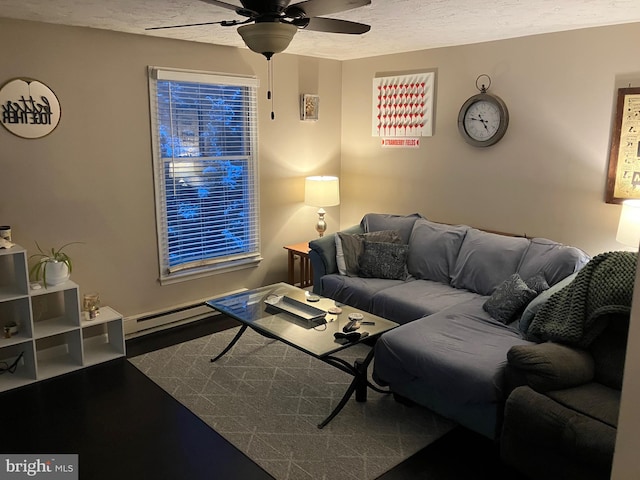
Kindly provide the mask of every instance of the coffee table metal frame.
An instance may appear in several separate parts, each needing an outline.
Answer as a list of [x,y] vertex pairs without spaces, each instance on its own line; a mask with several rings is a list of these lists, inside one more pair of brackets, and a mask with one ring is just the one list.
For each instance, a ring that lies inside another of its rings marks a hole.
[[[367,370],[374,357],[373,345],[365,358],[356,360],[353,365],[334,354],[364,341],[373,342],[383,333],[397,327],[396,323],[346,305],[341,306],[343,312],[339,315],[329,314],[322,320],[310,321],[302,319],[290,314],[272,309],[263,301],[277,295],[284,295],[299,301],[306,301],[310,296],[309,292],[285,283],[284,282],[205,301],[208,306],[241,322],[241,328],[228,345],[210,362],[215,362],[231,350],[249,327],[264,337],[278,340],[310,355],[354,377],[341,399],[328,417],[318,424],[318,428],[323,428],[340,412],[354,393],[357,402],[366,402],[368,387],[380,393],[390,393],[373,385],[367,378]],[[368,332],[368,336],[361,340],[350,342],[334,339],[334,333],[340,331],[348,322],[349,313],[360,313],[364,315],[364,320],[375,324],[360,326],[359,332]],[[321,297],[319,301],[309,302],[309,305],[326,311],[336,305],[333,300]]]

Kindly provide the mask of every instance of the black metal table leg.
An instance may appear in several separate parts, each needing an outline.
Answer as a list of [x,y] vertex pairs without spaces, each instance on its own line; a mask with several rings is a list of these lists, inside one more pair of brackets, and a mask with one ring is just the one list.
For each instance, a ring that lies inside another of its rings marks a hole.
[[354,367],[356,374],[354,379],[355,385],[355,398],[357,402],[366,402],[367,398],[367,388],[368,384],[367,379],[367,374],[368,362],[366,365],[364,359],[357,359],[354,363]]
[[[382,393],[389,393],[389,391],[382,390],[371,384],[368,379],[368,367],[372,361],[374,356],[374,350],[372,347],[366,357],[355,360],[353,365],[338,357],[328,356],[318,358],[321,360],[353,376],[353,380],[349,385],[339,402],[333,410],[318,426],[319,429],[324,428],[344,407],[355,391],[356,402],[366,402],[367,396],[367,389],[371,388],[376,391]],[[249,325],[243,324],[240,329],[231,341],[219,355],[209,361],[214,362],[223,356],[235,345],[246,330]],[[281,340],[277,337],[262,331],[253,329],[258,333],[264,337]]]
[[354,377],[354,379],[347,389],[341,400],[328,417],[319,424],[318,423],[318,428],[321,429],[325,427],[342,409],[344,407],[356,388],[355,385],[356,382]]
[[216,358],[211,359],[211,363],[216,361],[228,352],[235,344],[247,329],[247,325],[243,324],[240,329],[238,333],[236,335],[223,351],[215,357]]
[[374,349],[371,349],[366,358],[356,360],[352,372],[354,376],[352,381],[339,402],[329,416],[318,425],[319,430],[320,429],[324,428],[344,407],[352,395],[355,390],[356,393],[356,401],[365,403],[367,394],[366,390],[369,383],[367,379],[367,373],[368,367],[372,360],[374,355]]

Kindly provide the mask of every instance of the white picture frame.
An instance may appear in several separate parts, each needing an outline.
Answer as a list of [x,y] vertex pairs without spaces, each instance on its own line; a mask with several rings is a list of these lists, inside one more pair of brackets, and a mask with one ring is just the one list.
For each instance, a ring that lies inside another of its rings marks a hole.
[[435,71],[377,77],[373,79],[372,106],[372,137],[427,137],[433,135],[434,124]]
[[300,119],[303,121],[317,121],[319,118],[319,96],[314,94],[303,94],[300,98]]

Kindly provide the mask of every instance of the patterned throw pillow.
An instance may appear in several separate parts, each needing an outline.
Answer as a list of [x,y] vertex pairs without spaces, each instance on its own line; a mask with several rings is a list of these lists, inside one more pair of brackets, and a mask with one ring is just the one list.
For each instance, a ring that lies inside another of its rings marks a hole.
[[550,287],[542,273],[539,273],[525,280],[524,281],[529,288],[533,290],[538,294],[542,293],[544,291],[549,289]]
[[365,241],[374,242],[401,243],[401,240],[397,231],[389,230],[384,231],[378,231],[361,234],[350,234],[339,232],[336,235],[336,259],[338,266],[339,273],[342,275],[355,276],[359,276],[359,259],[363,251],[363,246]]
[[407,271],[406,262],[408,254],[408,245],[403,244],[380,242],[372,242],[364,241],[364,248],[359,260],[359,273],[360,277],[405,280],[407,277]]
[[537,292],[527,286],[527,285],[517,273],[515,273],[502,283],[497,288],[488,300],[483,304],[483,309],[489,313],[491,317],[505,324],[511,323],[528,304],[532,300],[537,296]]

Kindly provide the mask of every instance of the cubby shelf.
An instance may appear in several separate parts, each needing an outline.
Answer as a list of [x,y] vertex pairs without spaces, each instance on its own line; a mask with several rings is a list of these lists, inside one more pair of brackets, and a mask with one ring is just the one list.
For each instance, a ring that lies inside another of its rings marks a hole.
[[[80,310],[79,287],[74,282],[68,281],[62,284],[45,288],[30,288],[26,250],[16,245],[9,249],[0,249],[0,347],[0,362],[3,367],[10,365],[22,354],[14,373],[6,372],[0,376],[0,392],[12,389],[126,355],[122,316],[109,306],[101,307],[96,319],[89,319],[87,313]],[[4,326],[10,322],[18,323],[18,331],[9,338],[4,338]]]

